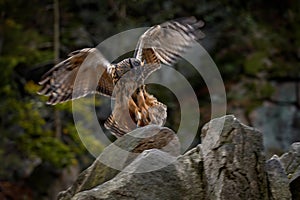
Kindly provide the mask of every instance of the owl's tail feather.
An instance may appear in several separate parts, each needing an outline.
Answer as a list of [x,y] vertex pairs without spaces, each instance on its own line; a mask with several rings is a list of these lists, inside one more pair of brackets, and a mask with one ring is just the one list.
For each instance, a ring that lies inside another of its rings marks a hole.
[[119,126],[118,122],[114,120],[114,116],[112,115],[110,115],[104,124],[105,128],[109,130],[110,130],[111,133],[117,137],[121,137],[127,133],[129,131],[124,130]]

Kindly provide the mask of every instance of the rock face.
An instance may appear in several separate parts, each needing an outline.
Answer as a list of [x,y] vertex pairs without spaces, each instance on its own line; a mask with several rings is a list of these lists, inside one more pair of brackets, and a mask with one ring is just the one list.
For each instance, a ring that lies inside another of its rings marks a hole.
[[285,171],[278,157],[279,156],[274,155],[271,159],[266,162],[266,169],[268,176],[269,182],[269,186],[271,199],[291,199],[291,193],[289,190],[289,181]]
[[226,200],[255,199],[300,199],[299,193],[300,175],[300,143],[293,144],[290,151],[280,157],[276,156],[265,162],[263,148],[262,134],[256,130],[240,123],[234,116],[228,115],[211,121],[202,128],[202,143],[183,155],[179,155],[180,144],[174,132],[167,128],[152,125],[138,129],[120,138],[114,143],[107,147],[104,151],[91,166],[80,174],[77,180],[68,190],[61,192],[58,196],[59,200],[71,199],[75,200],[92,199],[151,199],[174,200],[178,199],[187,200],[199,199],[207,200],[222,199]]
[[263,133],[265,150],[268,157],[271,157],[273,153],[278,153],[282,154],[283,152],[288,150],[292,142],[300,141],[299,126],[300,128],[300,110],[298,105],[297,107],[297,94],[300,94],[297,90],[297,82],[277,82],[275,81],[270,83],[273,85],[274,91],[270,101],[264,101],[263,104],[252,111],[249,117],[254,127],[259,128]]
[[262,135],[256,130],[242,124],[233,116],[226,116],[228,117],[212,120],[202,128],[202,145],[204,173],[206,177],[207,183],[206,182],[208,199],[229,199],[233,200],[244,199],[267,199],[267,181],[264,169],[264,161],[262,141]]
[[289,184],[292,195],[292,199],[300,199],[300,142],[298,142],[293,144],[292,144],[290,149],[288,153],[283,154],[280,158],[280,162],[281,162],[284,169],[289,179]]

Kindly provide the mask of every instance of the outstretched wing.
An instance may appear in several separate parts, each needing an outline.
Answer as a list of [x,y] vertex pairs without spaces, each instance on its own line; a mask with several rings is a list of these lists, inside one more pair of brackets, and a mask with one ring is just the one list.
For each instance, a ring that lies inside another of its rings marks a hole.
[[147,30],[140,38],[137,45],[134,57],[142,61],[146,61],[146,64],[148,64],[149,69],[145,69],[149,74],[156,70],[160,67],[160,63],[168,65],[172,65],[177,62],[180,57],[184,54],[186,50],[190,47],[198,40],[204,38],[204,34],[201,32],[200,28],[204,26],[204,21],[198,21],[195,17],[190,17],[166,22],[162,24],[154,26]]
[[43,75],[42,80],[38,83],[43,86],[38,93],[42,95],[50,96],[47,103],[52,105],[63,102],[73,99],[79,98],[88,94],[95,93],[99,93],[105,95],[111,96],[114,87],[112,77],[110,73],[112,65],[107,61],[104,57],[96,48],[86,48],[81,50],[75,51],[69,54],[69,58],[61,62],[55,66],[45,74]]

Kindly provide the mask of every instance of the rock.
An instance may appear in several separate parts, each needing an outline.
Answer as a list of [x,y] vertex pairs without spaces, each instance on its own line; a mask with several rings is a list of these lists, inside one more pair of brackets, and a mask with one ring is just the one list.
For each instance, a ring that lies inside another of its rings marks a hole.
[[267,192],[267,181],[264,169],[265,162],[263,154],[262,134],[256,130],[242,124],[232,115],[230,115],[220,118],[214,119],[205,125],[202,130],[202,146],[204,169],[204,175],[206,178],[207,197],[212,200],[215,199],[228,199],[232,200],[249,199],[268,199]]
[[297,102],[297,87],[297,83],[289,82],[285,83],[285,82],[276,83],[278,82],[272,82],[274,92],[271,98],[272,102],[268,101],[264,101],[262,105],[258,107],[251,112],[249,117],[251,122],[253,126],[257,128],[263,132],[264,142],[265,151],[268,159],[274,154],[281,154],[288,150],[291,144],[295,142],[300,140],[299,128],[300,116],[299,108],[294,104]]
[[300,189],[299,191],[300,185],[300,176],[299,176],[293,180],[290,184],[290,188],[292,195],[292,199],[297,200],[299,200],[300,198]]
[[241,123],[232,115],[222,117],[212,120],[202,128],[202,144],[200,144],[183,155],[179,155],[180,144],[174,132],[168,128],[152,125],[140,128],[120,138],[115,142],[107,147],[92,165],[80,175],[75,183],[67,190],[60,193],[58,199],[62,200],[71,199],[75,200],[96,199],[102,200],[111,199],[154,199],[191,200],[196,199],[209,200],[222,199],[226,200],[255,199],[300,199],[299,192],[300,180],[299,175],[300,153],[300,143],[293,144],[290,151],[279,158],[275,155],[265,163],[263,147],[262,134],[258,131]]
[[[177,198],[190,200],[195,199],[204,199],[204,193],[203,186],[201,183],[200,175],[197,170],[198,168],[193,167],[193,162],[198,163],[200,159],[198,151],[190,152],[186,155],[182,156],[177,159],[169,154],[156,149],[150,149],[152,150],[147,150],[140,154],[131,164],[127,166],[127,170],[121,172],[111,180],[90,190],[81,192],[74,196],[73,200],[94,199],[141,199],[145,200],[160,199],[179,199]],[[138,173],[141,171],[145,171],[145,168],[149,170],[149,165],[154,167],[154,169],[158,166],[164,166],[162,168],[144,173]],[[194,175],[192,176],[187,176],[188,172]],[[192,154],[195,160],[191,159]]]
[[66,200],[70,199],[77,193],[81,191],[90,189],[109,180],[119,173],[119,171],[109,167],[104,164],[97,159],[91,166],[80,174],[74,184],[69,188],[65,191],[59,193],[57,199],[62,200]]
[[292,144],[290,149],[289,152],[288,152],[284,154],[280,157],[280,161],[282,164],[283,168],[284,168],[289,179],[289,184],[291,191],[293,200],[294,199],[300,199],[300,189],[299,191],[300,185],[300,142],[298,142]]
[[289,152],[288,152],[284,154],[280,157],[280,162],[282,163],[283,167],[288,175],[291,183],[294,179],[295,179],[300,176],[300,142],[296,143],[293,143],[290,148]]
[[266,171],[268,176],[270,192],[271,192],[270,196],[275,200],[291,199],[291,193],[289,189],[289,181],[287,177],[286,173],[280,161],[278,156],[274,155],[273,157],[266,162]]
[[140,128],[120,138],[106,148],[103,152],[90,167],[81,173],[73,185],[65,191],[59,193],[58,199],[62,200],[66,200],[71,198],[77,193],[82,191],[91,189],[113,178],[131,162],[142,152],[145,150],[155,148],[160,149],[165,152],[167,152],[171,155],[178,156],[180,151],[180,145],[178,139],[172,130],[164,127],[160,127],[155,125],[149,125],[149,126]]

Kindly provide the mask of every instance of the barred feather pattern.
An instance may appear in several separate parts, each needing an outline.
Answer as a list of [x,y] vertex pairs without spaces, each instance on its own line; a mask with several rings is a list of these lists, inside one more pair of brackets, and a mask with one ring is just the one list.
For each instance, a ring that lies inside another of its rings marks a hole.
[[137,127],[152,124],[156,124],[162,126],[165,122],[167,115],[167,107],[147,92],[144,85],[144,81],[151,73],[160,68],[161,64],[172,65],[176,63],[183,55],[198,40],[203,38],[204,36],[200,29],[205,24],[193,17],[170,21],[151,27],[139,38],[133,58],[129,58],[115,64],[110,64],[100,52],[95,48],[87,48],[70,53],[68,58],[55,66],[45,74],[40,82],[41,88],[39,94],[48,96],[49,98],[47,103],[53,105],[85,96],[89,94],[97,93],[116,99],[115,107],[111,115],[105,123],[105,127],[109,129],[113,134],[119,137],[131,131]]
[[[168,65],[172,65],[177,62],[180,58],[194,43],[200,39],[204,38],[204,33],[200,30],[204,25],[204,21],[199,21],[193,17],[192,17],[169,21],[159,25],[154,26],[147,30],[140,38],[137,45],[134,57],[142,61],[146,61],[147,64],[158,64],[162,63]],[[156,65],[156,68],[153,69],[154,71],[158,69],[161,65]]]
[[77,51],[71,53],[69,58],[61,62],[55,66],[44,75],[39,83],[43,87],[39,90],[38,94],[44,95],[49,97],[47,104],[55,105],[55,104],[82,97],[92,93],[99,93],[105,95],[111,96],[114,86],[112,77],[107,70],[112,67],[110,64],[102,55],[97,49],[93,48],[88,48]]
[[126,94],[120,95],[120,98],[116,97],[116,101],[114,109],[112,113],[105,123],[105,127],[111,131],[115,136],[120,137],[136,128],[151,124],[155,124],[161,126],[163,126],[166,120],[167,116],[167,106],[157,100],[154,96],[149,94],[146,90],[144,85],[136,90],[133,94]]

